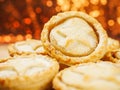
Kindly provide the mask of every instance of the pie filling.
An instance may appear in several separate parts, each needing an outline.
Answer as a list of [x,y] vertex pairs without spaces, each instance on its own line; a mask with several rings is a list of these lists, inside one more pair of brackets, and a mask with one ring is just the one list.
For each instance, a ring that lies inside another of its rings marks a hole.
[[15,44],[15,48],[19,51],[26,52],[34,52],[33,48],[28,44],[24,42],[18,42]]
[[[28,43],[27,41],[25,42],[18,42],[15,44],[15,48],[19,51],[24,52],[36,52],[34,51],[40,52],[44,51],[44,50],[40,43],[36,42],[34,42]],[[36,45],[31,44],[33,43],[36,43]]]
[[[12,78],[14,75],[15,77],[20,76],[27,76],[36,75],[44,70],[49,69],[47,68],[51,67],[52,63],[49,59],[49,58],[43,56],[39,56],[37,57],[21,57],[9,60],[4,63],[0,63],[2,64],[2,67],[0,67],[0,78],[9,78],[7,77]],[[11,67],[9,68],[14,68],[12,69],[6,68],[7,64],[8,65]]]
[[0,78],[10,78],[18,76],[17,75],[17,73],[13,70],[7,69],[9,70],[0,70]]
[[[78,88],[85,87],[94,87],[94,85],[96,89],[94,90],[98,90],[99,87],[100,88],[104,87],[109,88],[116,88],[116,86],[119,86],[119,82],[120,78],[119,74],[120,74],[119,70],[117,66],[109,63],[98,63],[94,64],[87,64],[83,66],[79,66],[71,69],[67,69],[66,71],[62,72],[61,77],[62,82],[67,85],[75,87],[80,87]],[[105,70],[106,68],[107,72]],[[88,88],[87,90],[89,90]],[[114,89],[110,89],[112,90]]]
[[96,48],[98,43],[98,39],[96,33],[92,27],[84,20],[80,18],[76,17],[71,17],[73,18],[70,18],[59,24],[52,29],[50,33],[50,41],[53,46],[63,53],[67,55],[76,56],[84,56],[88,55],[93,52],[95,48]]

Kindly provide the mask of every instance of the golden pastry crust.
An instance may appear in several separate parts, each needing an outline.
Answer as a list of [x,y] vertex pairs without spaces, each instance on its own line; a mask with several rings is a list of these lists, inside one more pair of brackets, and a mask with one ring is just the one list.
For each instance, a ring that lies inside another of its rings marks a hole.
[[51,84],[52,80],[57,73],[59,69],[59,64],[56,62],[57,61],[51,58],[46,55],[47,56],[43,55],[29,55],[27,56],[18,56],[10,58],[5,61],[6,60],[2,61],[1,59],[0,66],[0,90],[46,90],[46,89],[50,90],[50,88],[52,88]]
[[42,44],[40,40],[30,39],[29,40],[21,41],[17,42],[13,44],[10,44],[8,47],[8,49],[10,56],[19,55],[27,55],[35,53],[36,54],[46,54],[46,52],[42,45]]
[[110,61],[115,63],[120,62],[120,47],[119,49],[113,50],[106,53],[103,59],[105,61]]
[[107,49],[108,53],[110,51],[112,51],[116,49],[120,48],[120,42],[119,41],[109,37],[108,40]]
[[118,55],[118,54],[120,51],[120,42],[117,40],[110,38],[108,38],[107,51],[103,58],[101,59],[107,61],[117,62],[119,60]]
[[[54,57],[61,63],[68,65],[73,65],[81,63],[90,62],[95,62],[101,58],[103,57],[106,52],[107,39],[107,35],[106,32],[98,21],[90,16],[82,12],[74,11],[67,11],[69,12],[60,13],[57,15],[52,17],[45,25],[42,31],[41,36],[41,40],[45,49],[46,49],[47,53],[53,57]],[[80,28],[80,27],[79,24],[79,23],[84,26],[84,27]],[[62,37],[63,38],[59,38],[59,35]],[[57,33],[60,35],[55,34]],[[72,27],[73,29],[73,30],[71,29]],[[87,35],[89,37],[86,37]],[[85,28],[87,27],[88,29]],[[64,38],[66,39],[61,39]],[[84,36],[85,34],[86,36]],[[78,26],[75,26],[76,25]]]
[[91,63],[81,64],[74,66],[71,67],[63,70],[58,73],[53,80],[53,86],[55,90],[119,90],[120,88],[120,64],[110,63],[112,62],[98,62],[96,63]]

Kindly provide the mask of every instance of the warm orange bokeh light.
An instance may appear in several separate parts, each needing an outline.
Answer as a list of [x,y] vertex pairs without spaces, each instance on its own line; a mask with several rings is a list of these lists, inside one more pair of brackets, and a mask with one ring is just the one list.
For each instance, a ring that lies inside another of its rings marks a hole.
[[97,5],[99,2],[99,0],[90,0],[90,3],[94,5]]
[[41,13],[41,11],[42,11],[40,7],[37,7],[35,10],[37,14]]
[[108,33],[108,36],[120,40],[120,5],[119,0],[113,0],[115,1],[109,0],[27,0],[23,1],[9,0],[0,0],[1,4],[2,2],[0,9],[2,13],[1,12],[0,21],[1,21],[0,26],[1,33],[0,36],[0,43],[11,43],[27,39],[31,39],[32,38],[36,39],[40,39],[41,33],[42,30],[46,22],[54,15],[58,14],[59,12],[72,11],[82,11],[88,14],[97,19]]
[[24,21],[24,23],[29,25],[30,23],[31,25],[31,21],[32,22],[30,18],[25,18]]
[[25,39],[32,39],[32,35],[30,34],[26,34]]
[[8,35],[6,36],[3,37],[3,38],[6,43],[10,42],[11,41],[11,37]]
[[93,10],[95,11],[91,11],[89,14],[93,17],[98,17],[100,14],[99,10]]
[[107,4],[107,0],[100,0],[100,2],[102,5],[106,5]]
[[17,28],[21,25],[20,24],[18,21],[14,21],[13,23],[13,27],[16,28]]
[[16,37],[16,41],[20,41],[24,40],[24,37],[20,34],[19,33]]
[[55,10],[57,11],[55,12],[60,12],[61,9],[60,6],[56,6]]
[[46,4],[48,7],[52,7],[53,4],[51,0],[48,0],[46,3]]
[[115,24],[114,19],[113,21],[112,19],[108,21],[108,25],[111,26],[113,26]]

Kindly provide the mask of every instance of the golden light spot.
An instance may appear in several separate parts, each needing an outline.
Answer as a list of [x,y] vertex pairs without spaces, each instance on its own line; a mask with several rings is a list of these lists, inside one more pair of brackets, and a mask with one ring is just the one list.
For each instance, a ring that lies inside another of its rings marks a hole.
[[100,2],[102,5],[106,5],[107,4],[107,0],[100,0]]
[[24,21],[24,23],[29,25],[30,23],[31,25],[31,21],[32,22],[30,18],[25,18]]
[[120,23],[120,17],[117,17],[117,21],[119,25]]
[[77,9],[87,7],[89,5],[89,1],[87,0],[72,0],[73,5],[72,6],[72,7],[76,7]]
[[70,10],[71,5],[70,7],[70,1],[68,0],[57,0],[57,4],[60,6],[62,11],[66,11]]
[[61,11],[67,11],[71,10],[74,11],[72,10],[77,11],[79,10],[80,11],[85,11],[85,7],[89,6],[89,4],[90,4],[88,0],[57,0],[58,7],[59,5],[61,9]]
[[26,34],[25,39],[32,39],[32,35],[30,34]]
[[70,7],[69,3],[68,5],[63,5],[65,6],[61,7],[63,11],[68,11]]
[[48,7],[52,7],[53,3],[51,0],[48,0],[46,3],[46,4]]
[[56,6],[55,10],[57,11],[55,12],[60,12],[61,10],[60,6]]
[[93,17],[98,17],[100,15],[100,11],[99,10],[95,10],[93,11],[92,11],[88,14],[91,15]]
[[36,16],[36,15],[32,10],[30,13],[30,17],[33,18],[37,17]]
[[57,4],[61,6],[62,5],[64,4],[64,0],[57,0]]
[[9,35],[5,35],[7,36],[4,36],[4,41],[7,43],[11,41],[11,37]]
[[96,5],[99,3],[99,0],[90,0],[90,3]]
[[20,41],[24,40],[24,37],[20,34],[19,33],[16,37],[16,41]]
[[109,21],[108,19],[108,24],[109,26],[113,26],[115,24],[114,20],[110,19]]

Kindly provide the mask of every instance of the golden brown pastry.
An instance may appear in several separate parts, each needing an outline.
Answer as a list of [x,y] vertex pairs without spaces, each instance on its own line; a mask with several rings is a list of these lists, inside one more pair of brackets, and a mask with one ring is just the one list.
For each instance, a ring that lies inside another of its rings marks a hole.
[[105,61],[110,61],[115,63],[120,62],[120,48],[118,49],[107,52],[103,59]]
[[110,63],[112,62],[99,62],[95,63],[92,63],[80,64],[76,66],[73,66],[69,68],[63,70],[58,73],[55,77],[53,81],[53,86],[55,90],[120,90],[120,64]]
[[109,37],[108,39],[107,50],[108,52],[111,51],[115,50],[119,48],[120,48],[120,42],[119,41]]
[[30,39],[29,40],[21,41],[17,42],[13,44],[11,44],[8,46],[8,50],[11,56],[18,55],[27,55],[35,53],[38,54],[46,54],[45,49],[44,49],[40,40]]
[[117,55],[118,52],[119,54],[120,50],[120,42],[117,40],[110,38],[108,38],[107,51],[106,53],[102,59],[103,60],[108,61],[117,62],[119,59]]
[[120,49],[116,50],[116,51],[114,55],[114,58],[116,58],[116,62],[119,63],[120,63]]
[[0,90],[50,90],[52,88],[51,83],[54,77],[57,73],[59,69],[59,64],[56,62],[57,61],[51,58],[46,55],[47,56],[43,55],[28,55],[26,56],[18,56],[10,58],[5,60],[1,60],[0,65]]
[[46,49],[47,53],[53,57],[55,57],[59,62],[67,65],[71,65],[88,62],[95,62],[101,58],[103,57],[106,52],[107,40],[107,36],[106,32],[98,21],[92,17],[82,12],[74,11],[70,11],[66,12],[60,13],[57,15],[52,17],[45,25],[42,31],[41,36],[41,40],[45,49]]

